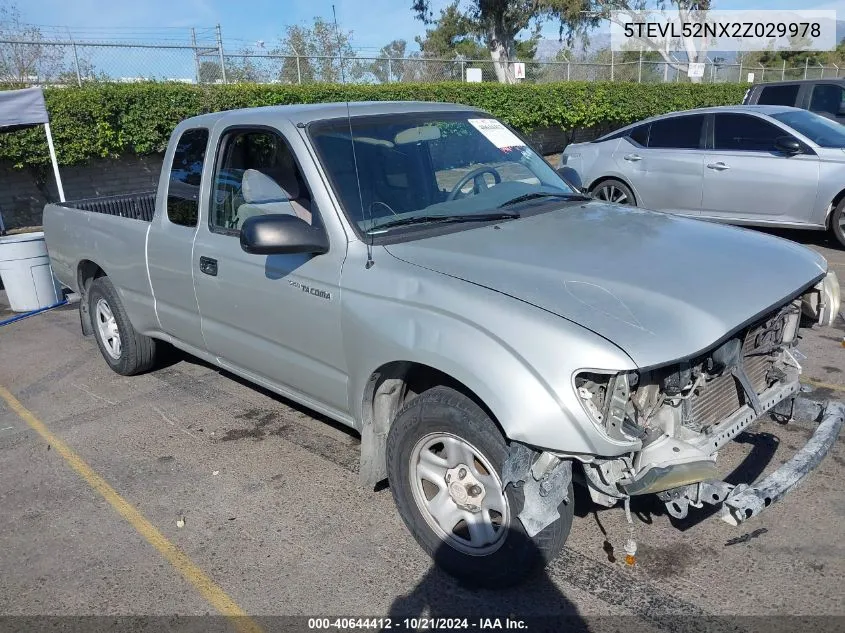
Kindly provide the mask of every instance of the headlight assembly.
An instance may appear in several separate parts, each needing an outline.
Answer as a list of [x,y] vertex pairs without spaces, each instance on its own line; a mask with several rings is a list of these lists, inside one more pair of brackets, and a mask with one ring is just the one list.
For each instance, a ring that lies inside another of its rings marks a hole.
[[609,437],[616,440],[633,441],[636,437],[630,434],[631,429],[625,424],[630,398],[631,390],[636,384],[637,376],[634,372],[607,373],[585,370],[576,374],[574,380],[576,392],[581,403],[592,422]]

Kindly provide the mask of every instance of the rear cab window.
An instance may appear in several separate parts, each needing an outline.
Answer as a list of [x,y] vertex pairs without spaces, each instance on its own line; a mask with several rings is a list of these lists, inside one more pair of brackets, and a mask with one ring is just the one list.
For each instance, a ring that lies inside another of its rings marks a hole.
[[167,218],[171,223],[188,227],[196,227],[198,223],[199,207],[199,194],[209,135],[208,128],[193,128],[185,130],[181,135],[175,150],[170,168],[166,206]]
[[823,83],[813,86],[810,102],[809,110],[822,114],[836,117],[845,115],[845,108],[843,108],[843,102],[845,102],[845,91],[840,85]]
[[756,103],[762,105],[774,105],[795,106],[799,93],[800,85],[796,84],[781,85],[763,86],[760,90]]

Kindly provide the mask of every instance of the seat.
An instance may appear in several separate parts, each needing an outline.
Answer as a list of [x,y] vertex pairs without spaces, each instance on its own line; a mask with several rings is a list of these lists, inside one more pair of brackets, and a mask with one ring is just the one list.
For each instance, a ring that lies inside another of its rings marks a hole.
[[299,195],[299,186],[294,174],[293,178],[281,179],[281,172],[278,179],[283,181],[285,185],[280,185],[278,181],[266,174],[254,169],[247,169],[242,176],[241,194],[245,202],[237,208],[235,227],[240,228],[246,219],[256,215],[279,214],[293,215],[311,224],[311,210],[301,201],[297,199]]

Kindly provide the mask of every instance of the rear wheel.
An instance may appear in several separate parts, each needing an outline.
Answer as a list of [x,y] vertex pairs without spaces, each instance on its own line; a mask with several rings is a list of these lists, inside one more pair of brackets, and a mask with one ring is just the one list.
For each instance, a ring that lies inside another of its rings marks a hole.
[[834,237],[837,239],[841,246],[845,247],[845,198],[843,198],[832,213],[830,221],[830,230]]
[[147,371],[153,366],[155,359],[156,341],[137,332],[129,320],[119,295],[107,276],[94,279],[88,290],[88,306],[95,339],[103,357],[112,369],[122,375],[131,375]]
[[570,530],[573,515],[572,492],[559,508],[560,518],[532,538],[528,537],[518,517],[524,502],[522,488],[502,487],[501,472],[508,453],[507,443],[494,422],[474,401],[451,388],[434,387],[408,402],[397,415],[388,435],[387,456],[390,487],[400,515],[419,544],[445,571],[469,584],[490,587],[506,587],[517,583],[546,564],[562,549]]
[[591,189],[591,193],[596,199],[625,205],[636,206],[636,201],[632,190],[624,183],[615,179],[609,179],[601,182],[596,185]]

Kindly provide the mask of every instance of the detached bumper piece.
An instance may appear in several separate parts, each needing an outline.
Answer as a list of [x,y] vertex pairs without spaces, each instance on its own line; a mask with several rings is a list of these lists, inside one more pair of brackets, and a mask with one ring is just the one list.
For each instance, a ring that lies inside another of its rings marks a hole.
[[670,515],[679,519],[687,517],[689,505],[700,508],[704,503],[721,507],[721,518],[726,522],[735,526],[759,514],[768,507],[779,500],[795,487],[816,468],[834,444],[845,422],[845,403],[830,400],[820,403],[799,396],[782,401],[768,412],[774,416],[790,421],[796,419],[818,421],[819,425],[810,439],[789,461],[760,481],[752,485],[744,484],[734,486],[723,481],[706,481],[657,494],[663,500]]
[[761,481],[745,489],[735,488],[724,501],[721,519],[732,525],[738,525],[745,520],[757,515],[770,505],[778,500],[795,487],[818,466],[835,442],[845,421],[845,403],[830,400],[823,403],[818,403],[799,397],[791,401],[787,400],[770,412],[776,415],[786,415],[790,419],[808,419],[821,422],[810,439],[798,452],[794,457]]

